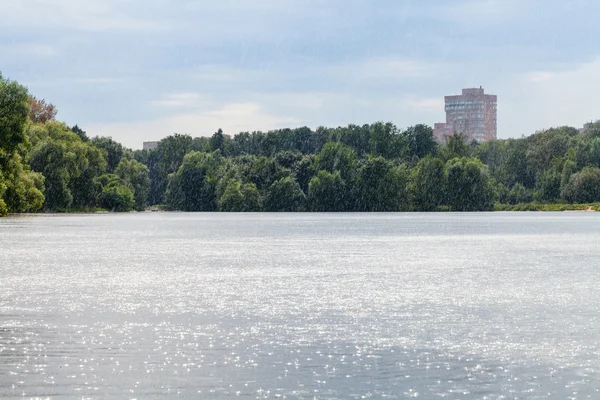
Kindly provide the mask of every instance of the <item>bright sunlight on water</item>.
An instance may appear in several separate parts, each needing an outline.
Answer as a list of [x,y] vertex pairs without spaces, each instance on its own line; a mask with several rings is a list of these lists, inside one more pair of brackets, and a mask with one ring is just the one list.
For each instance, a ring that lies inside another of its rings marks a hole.
[[600,217],[590,213],[362,214],[210,214],[140,213],[120,215],[71,215],[11,217],[0,221],[0,399],[30,397],[60,399],[83,398],[396,398],[454,399],[547,398],[600,398]]

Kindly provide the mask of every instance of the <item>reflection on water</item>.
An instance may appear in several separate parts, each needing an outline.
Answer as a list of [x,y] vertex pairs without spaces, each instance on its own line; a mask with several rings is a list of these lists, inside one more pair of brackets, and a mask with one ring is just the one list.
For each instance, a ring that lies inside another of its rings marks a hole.
[[0,398],[42,397],[59,398],[343,398],[593,398],[600,398],[600,344],[596,337],[600,327],[600,245],[600,219],[594,214],[341,214],[150,214],[18,217],[0,220]]

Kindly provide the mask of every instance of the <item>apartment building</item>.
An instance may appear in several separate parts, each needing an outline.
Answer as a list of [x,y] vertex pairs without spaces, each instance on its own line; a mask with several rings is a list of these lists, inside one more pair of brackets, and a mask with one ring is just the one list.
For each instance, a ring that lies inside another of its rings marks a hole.
[[462,95],[455,95],[445,96],[445,102],[446,122],[434,124],[434,135],[437,141],[443,143],[447,140],[447,138],[455,133],[464,133],[470,143],[472,141],[483,142],[497,139],[497,95],[485,94],[483,87],[462,89]]

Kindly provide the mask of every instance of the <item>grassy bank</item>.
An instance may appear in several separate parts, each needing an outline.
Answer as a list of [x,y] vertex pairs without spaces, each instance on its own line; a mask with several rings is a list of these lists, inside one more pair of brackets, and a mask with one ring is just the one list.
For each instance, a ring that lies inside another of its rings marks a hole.
[[494,207],[494,211],[600,211],[600,203],[572,204],[551,203],[549,204],[532,202],[530,203],[522,203],[514,205],[496,203]]

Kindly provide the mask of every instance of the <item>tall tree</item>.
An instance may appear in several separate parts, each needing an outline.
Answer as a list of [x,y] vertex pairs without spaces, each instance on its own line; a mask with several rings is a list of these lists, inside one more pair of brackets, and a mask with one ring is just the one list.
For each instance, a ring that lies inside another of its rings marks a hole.
[[331,173],[325,170],[320,170],[316,176],[312,178],[309,184],[308,195],[309,203],[312,211],[324,212],[329,211],[346,211],[348,208],[348,200],[346,187],[338,171]]
[[28,100],[30,105],[29,118],[35,123],[39,123],[43,124],[50,121],[54,121],[58,110],[56,108],[53,104],[47,102],[43,99],[39,99],[31,95]]
[[432,128],[426,125],[420,124],[407,128],[402,134],[407,144],[410,157],[415,156],[419,158],[422,158],[428,155],[435,155],[437,148],[437,143],[435,140]]
[[143,211],[148,204],[148,199],[150,191],[150,182],[149,169],[141,163],[135,160],[122,159],[115,170],[115,174],[119,177],[132,192],[134,196],[136,211]]
[[420,211],[435,211],[437,207],[443,204],[444,200],[444,164],[440,159],[427,156],[419,161],[417,165],[411,170],[410,185],[410,190],[414,209]]
[[16,82],[4,79],[0,73],[0,217],[8,212],[18,212],[38,210],[44,201],[43,190],[44,177],[30,170],[29,166],[24,165],[21,153],[27,153],[30,145],[25,131],[29,110],[27,89]]
[[278,212],[295,212],[303,209],[306,197],[297,181],[292,177],[285,177],[274,182],[267,190],[264,203],[264,207],[265,211]]
[[475,158],[467,158],[466,157],[449,160],[446,166],[446,187],[448,203],[454,211],[482,211],[493,210],[494,195],[493,188],[489,179],[487,169],[481,161]]

